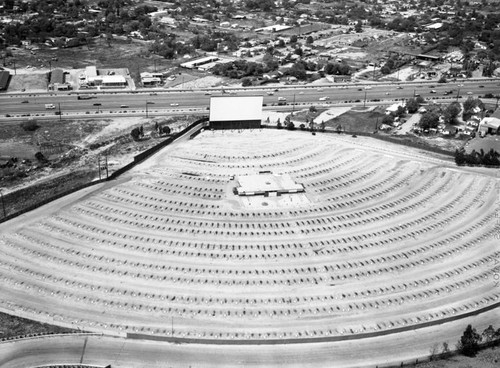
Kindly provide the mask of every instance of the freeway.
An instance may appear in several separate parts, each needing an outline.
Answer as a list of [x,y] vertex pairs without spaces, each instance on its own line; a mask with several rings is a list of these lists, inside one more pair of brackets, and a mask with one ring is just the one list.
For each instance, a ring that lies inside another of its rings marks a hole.
[[[311,86],[244,88],[218,88],[199,90],[164,90],[123,92],[112,91],[80,92],[81,95],[90,96],[90,99],[78,100],[76,92],[67,92],[36,94],[25,93],[0,95],[0,118],[31,115],[53,115],[60,110],[63,115],[72,114],[125,113],[165,110],[207,109],[212,96],[230,95],[241,96],[260,95],[264,96],[264,105],[278,105],[278,98],[285,99],[287,104],[324,104],[344,102],[358,102],[380,100],[389,103],[397,99],[405,99],[419,95],[426,98],[447,98],[451,101],[459,96],[465,98],[469,96],[476,97],[489,93],[496,95],[500,94],[499,80],[473,80],[439,84],[435,83],[423,82],[391,84],[359,84]],[[56,108],[49,111],[45,108],[45,104],[53,104]]]

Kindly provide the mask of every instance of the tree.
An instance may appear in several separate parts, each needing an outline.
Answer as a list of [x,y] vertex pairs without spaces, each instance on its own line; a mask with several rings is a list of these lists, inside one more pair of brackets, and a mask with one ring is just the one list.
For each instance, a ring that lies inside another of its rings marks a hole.
[[291,121],[290,120],[287,124],[287,129],[290,130],[295,130],[295,124]]
[[249,78],[243,78],[242,81],[242,86],[244,87],[251,86],[252,84],[252,80]]
[[465,150],[462,146],[462,148],[458,149],[455,150],[455,163],[460,166],[461,165],[465,164]]
[[381,124],[392,125],[394,122],[394,117],[391,115],[385,115],[382,120],[381,123]]
[[44,156],[42,152],[36,152],[35,157],[40,163],[44,163],[48,162],[47,158]]
[[415,98],[411,98],[407,100],[406,107],[408,111],[408,113],[413,113],[417,112],[419,108],[419,104]]
[[132,138],[136,141],[139,140],[140,136],[140,130],[137,126],[136,128],[132,129],[131,133],[130,133]]
[[441,353],[443,358],[447,358],[450,353],[450,350],[447,342],[443,342],[442,347],[442,353]]
[[431,361],[433,361],[436,356],[438,352],[439,347],[438,343],[436,343],[432,345],[429,351],[430,354],[429,359]]
[[306,40],[306,44],[310,45],[314,43],[314,40],[312,36],[308,36]]
[[422,116],[420,120],[419,125],[422,129],[427,130],[431,128],[436,128],[439,124],[439,117],[437,113],[432,111],[424,114]]
[[323,132],[324,132],[326,128],[325,123],[323,120],[320,124],[320,131]]
[[492,325],[489,325],[488,328],[485,329],[482,334],[482,339],[484,342],[488,343],[492,342],[495,338],[495,332],[496,332]]
[[459,341],[457,346],[460,353],[466,356],[473,357],[476,355],[479,350],[479,344],[481,337],[471,325],[469,324],[463,334]]
[[356,33],[361,33],[363,31],[362,26],[361,20],[359,20],[356,24],[354,29]]
[[163,126],[160,131],[160,134],[164,134],[167,135],[171,133],[171,128],[168,126]]
[[456,120],[461,110],[460,104],[456,102],[452,103],[446,107],[443,113],[443,117],[446,124],[456,124],[457,122]]

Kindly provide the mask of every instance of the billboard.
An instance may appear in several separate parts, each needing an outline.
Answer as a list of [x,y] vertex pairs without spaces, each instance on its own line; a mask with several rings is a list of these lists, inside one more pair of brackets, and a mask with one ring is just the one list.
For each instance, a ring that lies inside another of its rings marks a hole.
[[220,97],[212,97],[210,100],[210,115],[209,117],[211,122],[225,122],[248,121],[261,121],[262,117],[263,96],[222,96]]

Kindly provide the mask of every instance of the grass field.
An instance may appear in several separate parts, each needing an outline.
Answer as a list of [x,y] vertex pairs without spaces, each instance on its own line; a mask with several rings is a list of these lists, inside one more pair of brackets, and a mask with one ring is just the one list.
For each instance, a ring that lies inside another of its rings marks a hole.
[[9,338],[29,335],[34,334],[47,334],[68,333],[75,332],[75,330],[70,329],[47,324],[41,323],[26,319],[13,316],[0,312],[0,338]]
[[364,108],[358,111],[354,110],[349,111],[339,116],[325,122],[326,126],[336,129],[339,125],[344,132],[361,132],[372,133],[375,129],[375,125],[378,121],[380,122],[385,115],[383,108],[377,108],[375,109],[366,111]]

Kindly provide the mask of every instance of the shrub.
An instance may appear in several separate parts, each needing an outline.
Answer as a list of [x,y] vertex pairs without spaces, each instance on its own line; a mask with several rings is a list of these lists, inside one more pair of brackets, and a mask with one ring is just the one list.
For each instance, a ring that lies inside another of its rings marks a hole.
[[28,131],[34,131],[39,128],[39,125],[38,125],[36,120],[30,119],[32,120],[22,121],[20,125],[23,130]]
[[140,134],[140,129],[136,127],[137,128],[132,129],[131,133],[130,133],[132,138],[135,140],[139,140],[141,133]]

